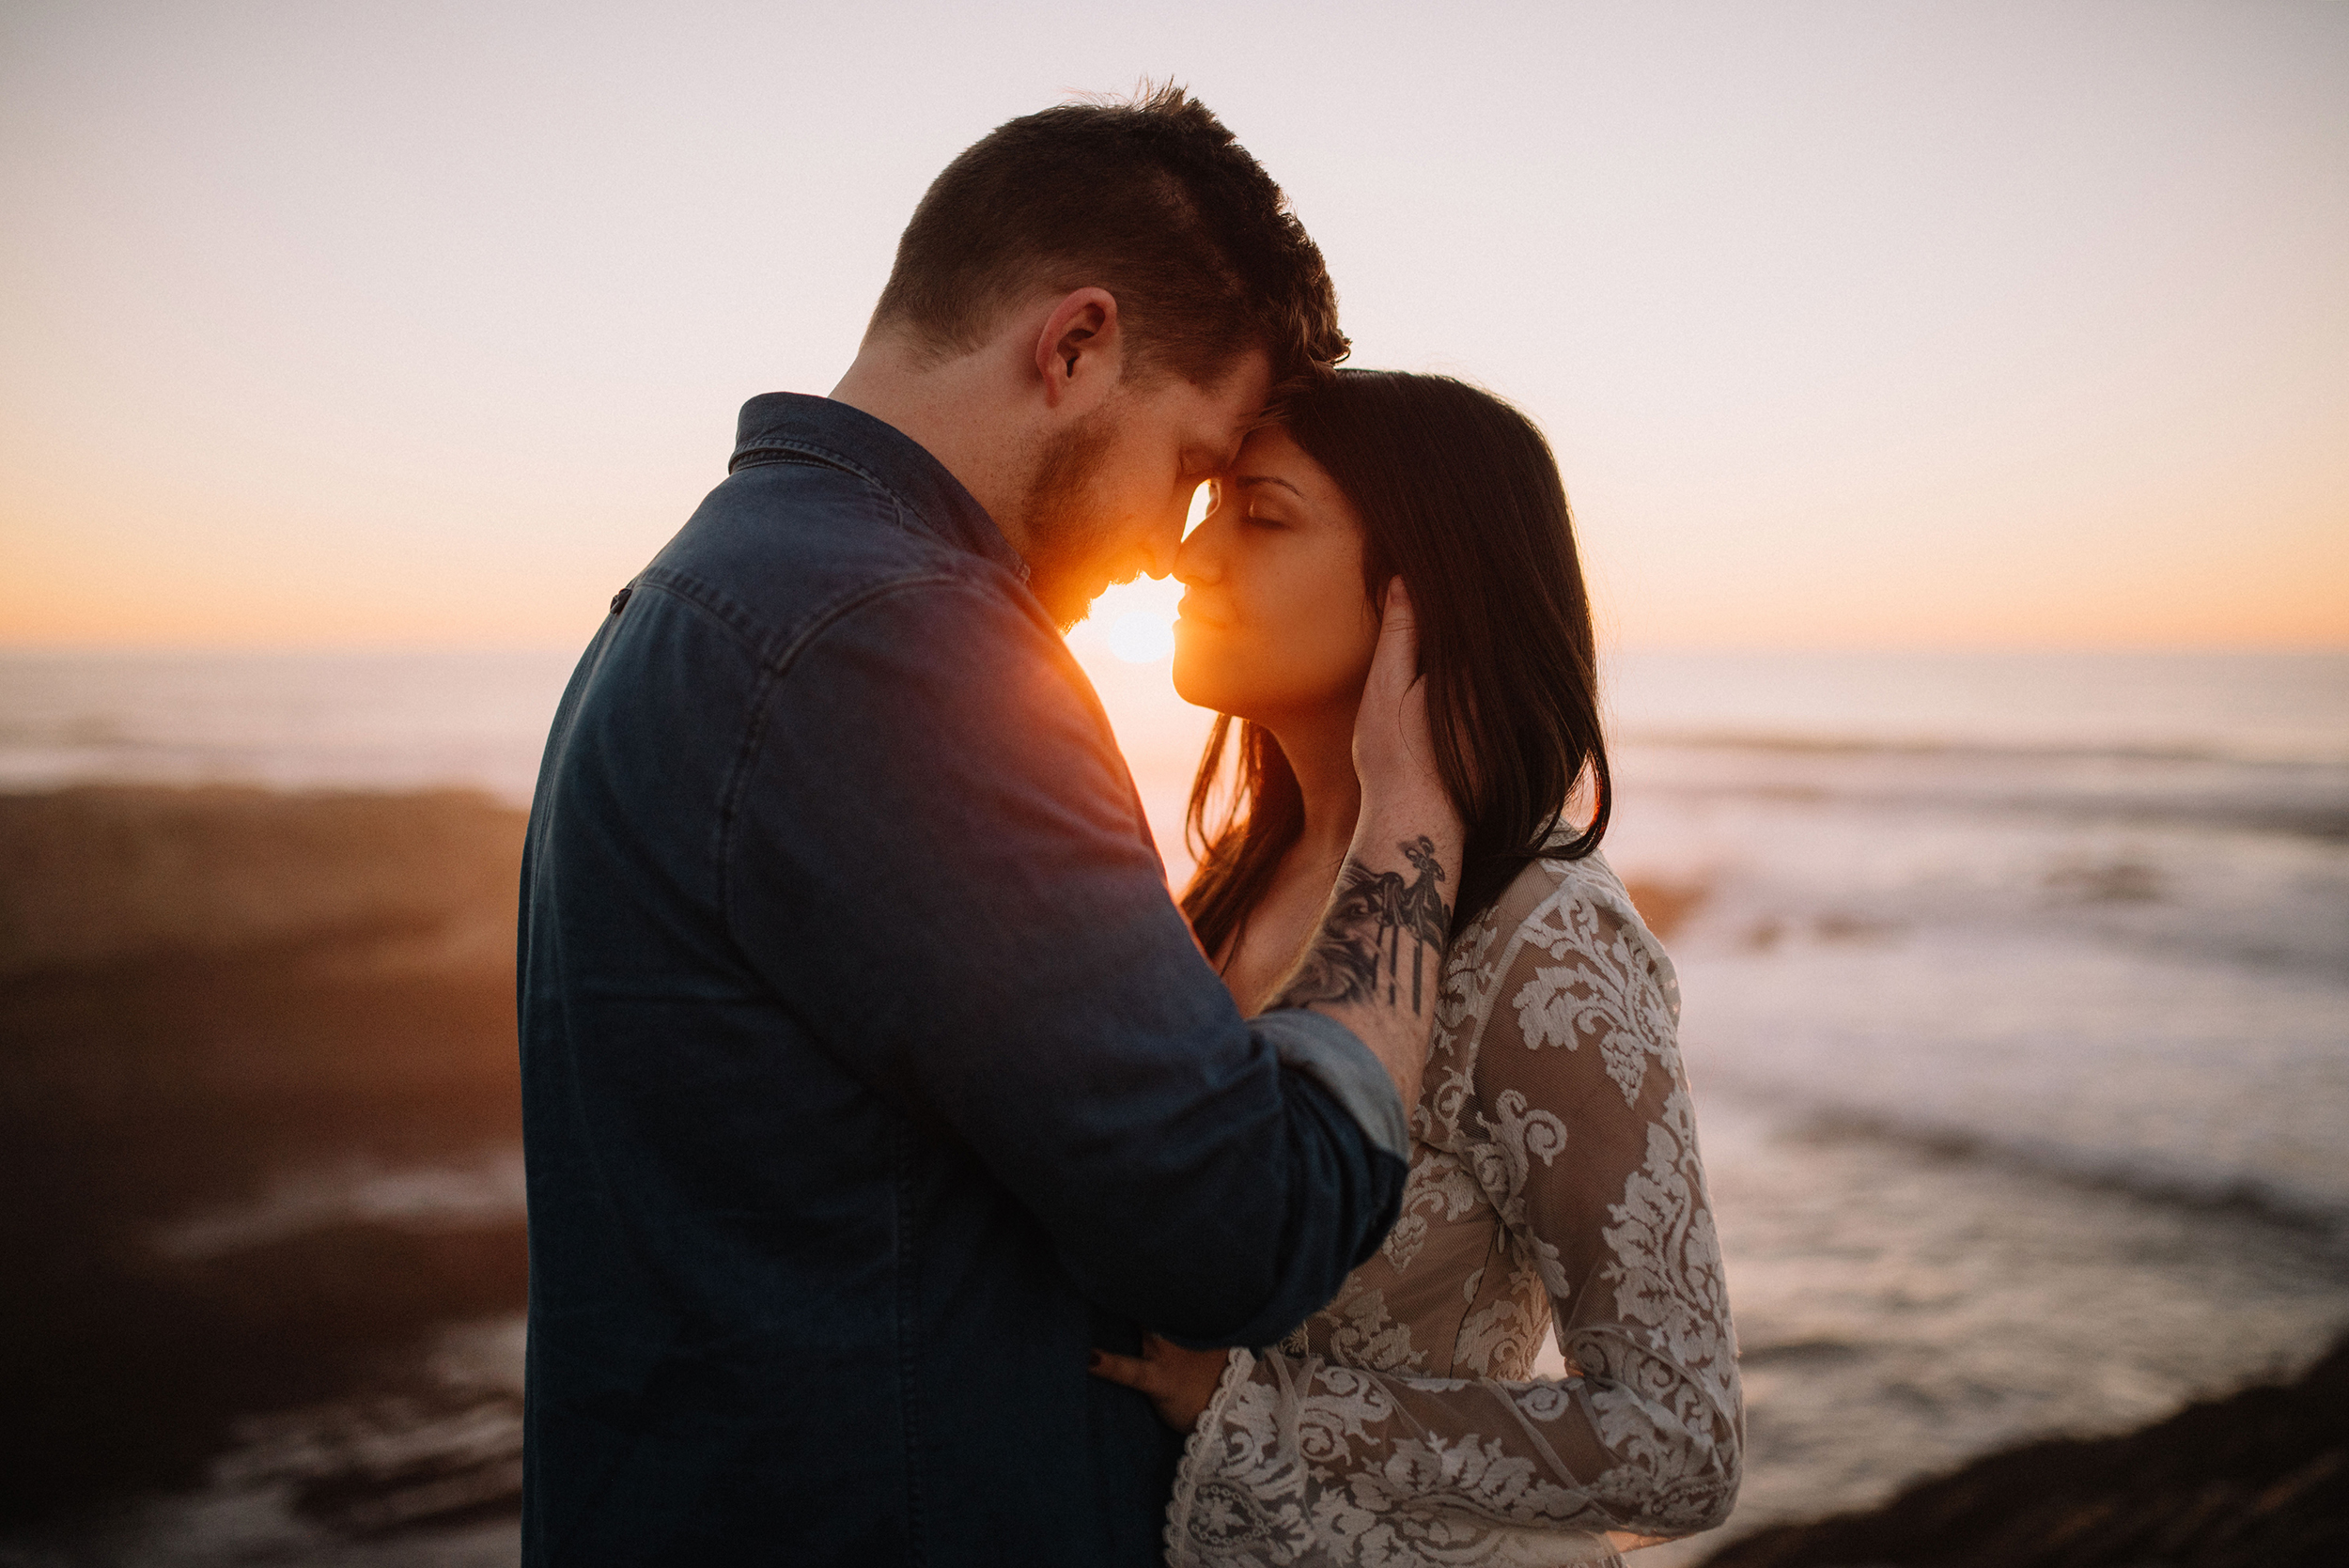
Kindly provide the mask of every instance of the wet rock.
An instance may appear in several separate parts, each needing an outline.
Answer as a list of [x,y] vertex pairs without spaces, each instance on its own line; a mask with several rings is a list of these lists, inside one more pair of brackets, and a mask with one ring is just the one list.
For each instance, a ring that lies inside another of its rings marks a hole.
[[2349,1338],[2296,1382],[2198,1404],[2161,1422],[2122,1437],[2043,1441],[1985,1457],[1948,1475],[1911,1486],[1876,1510],[1759,1530],[1706,1559],[1704,1568],[2336,1568],[2349,1560]]

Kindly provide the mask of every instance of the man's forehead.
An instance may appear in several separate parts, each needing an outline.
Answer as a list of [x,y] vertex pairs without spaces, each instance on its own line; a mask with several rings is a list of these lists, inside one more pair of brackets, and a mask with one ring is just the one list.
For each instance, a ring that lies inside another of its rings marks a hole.
[[1260,425],[1271,389],[1272,380],[1268,357],[1260,349],[1252,349],[1233,365],[1210,395],[1222,445],[1234,452],[1249,433]]
[[1236,399],[1248,405],[1249,416],[1252,419],[1269,397],[1274,378],[1269,355],[1260,348],[1251,348],[1235,362],[1225,380]]
[[1209,465],[1227,465],[1248,435],[1261,424],[1271,387],[1268,361],[1259,349],[1229,365],[1223,374],[1211,383],[1204,386],[1176,375],[1166,375],[1159,385],[1139,393],[1150,418]]

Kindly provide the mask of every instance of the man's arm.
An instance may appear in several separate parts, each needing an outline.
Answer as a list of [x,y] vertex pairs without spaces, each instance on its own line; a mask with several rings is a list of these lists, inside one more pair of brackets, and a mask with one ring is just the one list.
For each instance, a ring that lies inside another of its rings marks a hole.
[[1342,1024],[1343,1007],[1242,1019],[1174,908],[1108,725],[1058,638],[1003,586],[935,579],[876,591],[826,624],[772,680],[746,745],[719,855],[733,944],[841,1067],[901,1111],[927,1148],[968,1151],[1048,1233],[1078,1289],[1105,1307],[1190,1339],[1267,1343],[1328,1297],[1391,1224],[1408,1156],[1404,1112],[1383,1064]]

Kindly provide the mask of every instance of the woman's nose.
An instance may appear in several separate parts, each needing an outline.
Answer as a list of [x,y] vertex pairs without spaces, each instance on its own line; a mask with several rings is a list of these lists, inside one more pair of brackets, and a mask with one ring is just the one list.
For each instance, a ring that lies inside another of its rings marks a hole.
[[1219,580],[1221,574],[1220,559],[1214,549],[1211,536],[1214,523],[1211,518],[1203,522],[1182,540],[1176,551],[1173,568],[1173,577],[1186,585],[1208,585]]

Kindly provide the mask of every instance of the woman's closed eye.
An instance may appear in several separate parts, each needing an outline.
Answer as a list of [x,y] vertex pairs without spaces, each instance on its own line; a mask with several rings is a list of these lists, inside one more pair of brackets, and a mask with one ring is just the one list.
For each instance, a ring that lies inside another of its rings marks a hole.
[[1242,505],[1241,520],[1249,527],[1285,529],[1295,526],[1296,519],[1291,513],[1298,501],[1296,487],[1283,479],[1270,476],[1241,474],[1234,475],[1224,495]]

